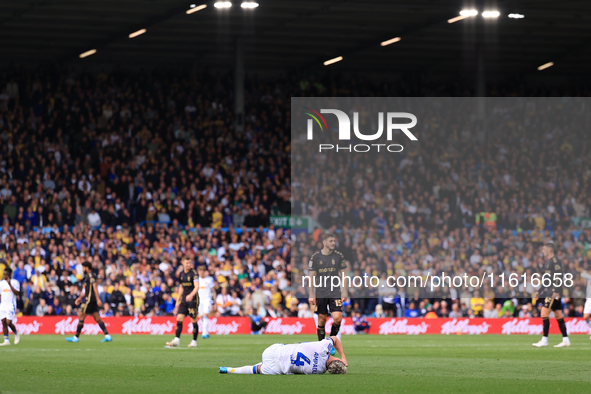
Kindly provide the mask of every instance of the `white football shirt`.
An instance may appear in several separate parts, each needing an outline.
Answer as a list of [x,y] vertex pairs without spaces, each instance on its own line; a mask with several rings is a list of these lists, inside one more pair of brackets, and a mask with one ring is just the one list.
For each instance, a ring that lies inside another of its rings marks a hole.
[[297,344],[292,344],[286,345],[278,349],[280,367],[283,374],[324,374],[327,368],[326,363],[330,355],[331,350],[333,347],[333,341],[330,337],[317,342],[305,342]]
[[208,276],[204,278],[199,278],[199,285],[198,294],[200,303],[211,303],[212,297],[212,289],[215,288],[215,284],[213,278]]
[[[12,291],[7,281],[3,279],[0,283],[0,298],[1,296],[0,305],[0,309],[5,310],[16,310],[17,301],[17,297]],[[18,291],[20,291],[20,283],[15,279],[11,279],[12,287]]]

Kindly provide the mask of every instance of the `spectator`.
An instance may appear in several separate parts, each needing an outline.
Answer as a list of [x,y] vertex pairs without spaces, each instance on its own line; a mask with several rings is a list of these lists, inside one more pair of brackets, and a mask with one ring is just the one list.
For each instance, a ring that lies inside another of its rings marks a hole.
[[48,314],[48,306],[44,298],[40,298],[39,301],[39,302],[35,309],[35,315],[39,317],[42,317]]
[[417,310],[414,302],[410,302],[409,306],[405,313],[404,317],[411,318],[412,318],[420,317],[420,312]]
[[357,310],[354,316],[353,317],[353,322],[355,329],[355,333],[358,334],[369,334],[370,327],[371,325],[369,321],[365,318],[363,317],[362,316],[361,310]]
[[492,301],[488,299],[485,303],[485,305],[483,313],[483,317],[486,318],[499,318],[498,312],[494,309],[494,306]]

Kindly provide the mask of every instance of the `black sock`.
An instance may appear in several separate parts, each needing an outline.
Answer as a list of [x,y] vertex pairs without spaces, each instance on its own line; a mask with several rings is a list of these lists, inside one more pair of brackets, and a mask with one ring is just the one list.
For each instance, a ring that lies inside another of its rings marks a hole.
[[558,325],[562,334],[563,337],[568,337],[568,335],[565,323],[563,318],[559,319],[557,319]]
[[548,317],[543,317],[543,335],[544,337],[548,337],[550,326],[550,322]]
[[108,333],[105,325],[103,321],[101,320],[98,324],[102,331],[103,331],[104,335],[108,335]]
[[180,338],[182,330],[183,323],[178,321],[177,320],[177,324],[175,336],[176,338]]
[[317,329],[318,340],[320,341],[324,339],[325,339],[326,334],[325,331],[325,326],[318,326]]
[[193,323],[193,340],[195,341],[197,340],[198,332],[198,323]]
[[331,331],[330,336],[336,336],[338,333],[340,329],[340,324],[333,323],[332,328],[331,326]]
[[77,327],[76,337],[79,337],[83,328],[84,324],[84,322],[80,322],[80,320]]

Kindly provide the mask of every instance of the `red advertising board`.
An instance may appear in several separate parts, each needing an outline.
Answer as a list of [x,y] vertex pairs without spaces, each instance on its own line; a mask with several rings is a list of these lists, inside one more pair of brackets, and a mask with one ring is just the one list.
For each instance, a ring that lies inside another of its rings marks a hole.
[[[472,319],[464,318],[460,319],[384,318],[367,318],[371,325],[369,334],[388,335],[401,334],[408,335],[431,334],[456,335],[504,334],[521,334],[542,335],[542,318],[520,319],[484,319],[480,318]],[[112,317],[103,319],[110,333],[134,335],[140,334],[159,335],[173,335],[176,327],[175,317]],[[16,319],[17,329],[23,334],[72,334],[76,332],[78,320],[76,317],[52,316],[42,317],[24,316]],[[265,318],[268,323],[266,334],[278,334],[282,335],[305,334],[316,334],[316,327],[313,318]],[[218,335],[239,334],[250,334],[250,319],[243,317],[218,317],[209,319],[209,333]],[[569,334],[590,334],[591,330],[582,318],[566,318],[566,324]],[[87,335],[98,335],[103,333],[91,317],[87,318],[82,334]],[[356,333],[351,318],[346,318],[341,326],[341,333],[347,335]],[[183,333],[192,333],[192,326],[189,319],[185,319]],[[550,334],[559,334],[558,325],[552,322]],[[333,320],[329,318],[326,329],[328,333]]]

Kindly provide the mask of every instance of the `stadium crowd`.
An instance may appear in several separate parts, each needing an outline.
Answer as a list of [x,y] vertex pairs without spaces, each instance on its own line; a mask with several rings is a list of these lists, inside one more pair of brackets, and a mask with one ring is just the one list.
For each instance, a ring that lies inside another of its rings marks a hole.
[[[338,247],[351,263],[350,274],[375,276],[417,274],[446,269],[453,273],[508,272],[535,272],[541,262],[536,246],[544,239],[553,238],[568,270],[578,275],[588,265],[591,254],[591,229],[581,230],[573,219],[590,216],[588,143],[583,128],[548,129],[540,118],[529,116],[536,132],[517,129],[516,114],[502,113],[508,126],[494,129],[485,149],[475,145],[470,137],[457,131],[437,130],[414,150],[395,158],[396,163],[337,160],[292,190],[290,103],[291,96],[366,95],[373,90],[390,96],[407,92],[403,85],[396,88],[378,84],[348,84],[351,90],[343,91],[337,80],[287,79],[271,83],[248,80],[244,132],[234,130],[231,79],[207,74],[183,77],[162,73],[80,72],[50,71],[4,73],[0,87],[0,188],[1,231],[0,273],[10,265],[22,287],[19,312],[31,315],[75,315],[83,262],[90,261],[98,276],[99,293],[104,306],[101,316],[170,315],[174,307],[180,258],[187,253],[194,254],[196,265],[205,265],[216,282],[216,315],[311,316],[306,295],[291,280],[304,274],[307,260],[319,246],[320,231],[293,235],[290,229],[274,228],[269,217],[290,214],[312,217],[338,237]],[[372,292],[351,289],[351,300],[345,304],[349,316],[356,311],[375,316],[439,317],[480,316],[489,317],[534,316],[539,312],[531,297],[533,289],[523,286],[515,290],[483,288],[482,295],[463,288],[439,298],[418,288],[396,288]],[[586,283],[579,281],[563,304],[568,316],[581,315]]]

